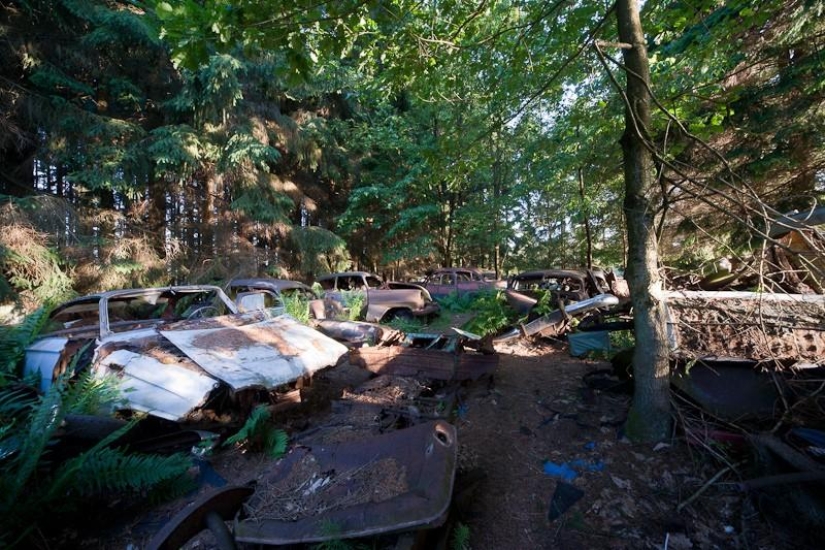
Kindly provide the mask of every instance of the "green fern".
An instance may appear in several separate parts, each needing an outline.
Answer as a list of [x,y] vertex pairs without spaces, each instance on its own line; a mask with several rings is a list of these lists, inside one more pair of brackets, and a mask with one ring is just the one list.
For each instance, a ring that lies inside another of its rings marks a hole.
[[287,452],[288,436],[283,430],[273,428],[270,422],[270,413],[266,405],[259,405],[254,409],[241,429],[232,436],[226,439],[223,445],[240,445],[256,450],[260,450],[273,458],[278,458]]
[[502,328],[514,323],[516,319],[514,311],[507,305],[500,292],[481,292],[474,297],[472,304],[472,310],[477,313],[471,320],[464,325],[464,329],[483,336],[495,333]]
[[191,465],[191,459],[181,454],[166,456],[129,454],[123,450],[96,446],[94,449],[64,463],[56,477],[67,480],[63,487],[53,485],[50,495],[70,484],[72,489],[82,496],[100,495],[112,491],[121,493],[136,492],[147,490],[169,480],[184,476]]
[[18,375],[20,364],[24,356],[26,347],[37,337],[48,320],[50,308],[42,307],[33,313],[27,316],[20,324],[13,327],[1,327],[0,332],[0,362],[0,381],[5,377],[14,377]]
[[[78,376],[66,388],[67,414],[85,414],[90,415],[105,414],[112,409],[112,405],[123,401],[123,397],[119,387],[119,381],[115,378],[98,378],[89,371],[85,371]],[[91,344],[91,341],[84,350],[77,353],[67,372],[73,373],[77,371],[76,361]]]
[[461,313],[471,311],[474,303],[473,297],[467,293],[460,294],[456,292],[453,292],[445,296],[436,299],[444,312],[449,313]]
[[286,452],[289,440],[288,435],[284,430],[276,429],[268,429],[264,437],[264,448],[269,456],[273,458],[278,458],[284,455]]
[[5,421],[0,433],[0,546],[9,547],[25,543],[31,533],[48,529],[60,516],[80,511],[79,507],[89,500],[85,497],[106,498],[130,496],[154,499],[164,496],[178,496],[193,486],[187,474],[192,463],[185,455],[159,456],[132,454],[126,449],[111,446],[138,422],[137,418],[107,436],[90,449],[62,463],[54,464],[48,450],[68,411],[84,409],[83,402],[102,403],[103,397],[113,395],[111,389],[92,384],[85,384],[86,391],[102,395],[92,399],[78,399],[82,392],[77,388],[68,389],[66,381],[61,379],[54,383],[44,396],[34,399],[28,391],[11,389],[0,393],[0,416]]
[[459,522],[456,525],[452,533],[450,548],[452,550],[469,550],[470,546],[470,528],[466,525]]

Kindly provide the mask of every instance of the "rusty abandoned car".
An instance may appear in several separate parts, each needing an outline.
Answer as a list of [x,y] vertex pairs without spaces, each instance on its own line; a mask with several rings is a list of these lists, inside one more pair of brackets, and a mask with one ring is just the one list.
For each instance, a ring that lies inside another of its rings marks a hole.
[[454,293],[462,295],[503,288],[507,284],[503,281],[491,280],[489,277],[490,273],[472,267],[452,268],[439,268],[428,274],[424,281],[423,285],[433,297],[442,298]]
[[[396,319],[428,318],[438,313],[440,306],[426,289],[416,284],[396,282],[385,282],[375,274],[362,271],[334,273],[318,277],[317,282],[324,289],[324,297],[334,303],[327,302],[327,306],[337,304],[344,307],[348,293],[363,293],[364,299],[362,317],[367,322],[384,322]],[[315,312],[316,318],[321,318],[328,315]],[[334,308],[327,307],[330,316],[334,314]]]
[[245,414],[255,403],[276,405],[283,395],[295,401],[294,390],[320,370],[335,364],[347,352],[344,346],[287,316],[273,316],[265,311],[242,312],[218,286],[201,285],[111,291],[77,298],[53,310],[43,334],[26,349],[25,373],[38,378],[40,389],[45,390],[62,376],[71,376],[74,365],[87,365],[94,378],[114,380],[125,401],[120,408],[180,422],[218,419],[224,413],[235,411]]
[[226,291],[229,296],[236,304],[242,312],[260,309],[265,309],[274,314],[281,314],[286,312],[285,300],[294,297],[310,302],[320,298],[311,287],[299,281],[265,278],[240,278],[231,280],[226,286]]

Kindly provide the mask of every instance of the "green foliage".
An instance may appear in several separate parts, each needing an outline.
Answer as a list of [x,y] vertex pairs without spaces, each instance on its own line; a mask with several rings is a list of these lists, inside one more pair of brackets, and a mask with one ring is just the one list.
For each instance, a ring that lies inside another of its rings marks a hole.
[[323,520],[320,530],[322,535],[330,539],[311,546],[312,550],[366,550],[371,547],[365,544],[360,544],[354,541],[340,538],[342,531],[340,526],[336,523],[328,520]]
[[286,313],[300,322],[304,324],[308,324],[310,320],[309,301],[301,295],[295,293],[288,295],[282,295]]
[[367,302],[367,296],[365,292],[360,290],[352,290],[350,291],[340,291],[343,309],[346,316],[346,320],[355,321],[362,319]]
[[470,550],[470,528],[465,524],[460,522],[455,525],[452,534],[450,544],[450,550]]
[[451,292],[451,293],[436,299],[440,306],[442,311],[446,313],[462,313],[472,311],[475,306],[475,296],[469,293],[463,293]]
[[167,172],[184,175],[193,171],[204,156],[204,147],[196,129],[186,124],[172,126],[164,126],[151,131],[151,140],[148,151],[155,165],[158,175],[162,176]]
[[[123,401],[123,397],[118,389],[119,383],[118,379],[99,378],[90,371],[86,370],[78,375],[66,386],[64,399],[67,409],[67,413],[87,415],[102,415],[111,411],[115,405]],[[75,354],[72,362],[67,372],[76,373],[78,368],[77,363],[84,357],[88,357],[85,350],[90,350],[94,342],[90,342]]]
[[240,189],[238,194],[231,204],[232,210],[242,214],[252,220],[266,224],[284,223],[288,221],[288,214],[294,207],[294,203],[288,196],[278,193],[271,188],[257,185],[245,185]]
[[4,419],[0,433],[0,542],[8,546],[24,545],[32,532],[47,532],[69,514],[79,513],[90,498],[111,498],[151,494],[161,488],[168,495],[172,489],[176,497],[191,486],[186,474],[191,464],[187,457],[180,455],[165,457],[131,454],[127,450],[111,448],[112,444],[134,426],[135,421],[114,432],[84,452],[63,462],[55,463],[47,451],[58,436],[58,431],[68,412],[85,411],[87,403],[104,401],[113,395],[111,389],[85,383],[82,391],[96,393],[98,397],[90,397],[61,380],[52,385],[44,396],[38,397],[16,385],[0,386],[0,418]]
[[635,333],[631,330],[622,330],[620,331],[611,331],[609,335],[611,347],[616,352],[629,349],[635,347]]
[[385,324],[396,330],[406,333],[421,333],[426,325],[420,318],[394,317]]
[[249,132],[240,132],[231,135],[223,151],[219,169],[223,171],[228,171],[239,168],[248,162],[265,172],[269,172],[269,164],[277,162],[280,157],[280,153],[272,147],[263,143]]
[[342,271],[348,268],[350,264],[346,241],[334,233],[324,228],[313,226],[294,228],[290,235],[290,240],[295,249],[295,253],[300,267],[300,272],[309,276],[316,276],[321,274]]
[[[184,475],[191,466],[190,458],[180,454],[161,456],[130,454],[123,450],[97,446],[90,451],[68,461],[57,471],[56,478],[61,479],[66,476],[71,478],[71,487],[79,498],[104,494],[108,491],[135,493],[155,488],[168,494],[171,485],[178,487],[173,493],[182,494],[181,489],[192,488],[191,479],[188,484]],[[52,485],[51,496],[57,496],[69,483],[68,479],[64,486]]]
[[288,436],[285,431],[272,427],[270,410],[264,405],[258,405],[252,412],[241,429],[232,436],[226,439],[223,445],[237,445],[244,446],[252,450],[263,452],[272,458],[278,458],[286,453],[288,441]]
[[25,317],[21,323],[15,326],[0,326],[0,357],[2,357],[0,365],[0,388],[3,382],[18,377],[20,373],[26,347],[33,342],[47,322],[50,311],[49,307],[42,307]]
[[497,333],[501,329],[514,323],[516,315],[512,309],[507,304],[501,291],[483,291],[473,297],[471,310],[477,313],[462,328],[470,332],[483,336]]

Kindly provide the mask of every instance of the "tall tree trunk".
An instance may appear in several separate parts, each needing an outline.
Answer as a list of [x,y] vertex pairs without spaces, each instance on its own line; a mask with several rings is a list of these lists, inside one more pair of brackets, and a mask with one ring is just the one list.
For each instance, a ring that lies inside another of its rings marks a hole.
[[582,202],[582,210],[586,244],[586,267],[591,270],[593,266],[593,242],[589,208],[584,208],[586,202],[586,198],[584,180],[584,171],[580,166],[578,169],[578,175],[579,191]]
[[657,194],[652,154],[646,146],[647,134],[650,125],[649,66],[645,42],[640,20],[638,0],[618,0],[616,6],[620,41],[632,46],[622,51],[627,70],[627,91],[626,126],[621,141],[624,159],[625,191],[624,209],[627,217],[628,241],[628,253],[627,278],[633,306],[636,344],[633,358],[635,389],[633,401],[627,424],[627,434],[632,439],[640,441],[655,441],[669,437],[671,426],[669,382],[669,351],[661,280],[658,270],[658,256],[655,229],[655,217]]

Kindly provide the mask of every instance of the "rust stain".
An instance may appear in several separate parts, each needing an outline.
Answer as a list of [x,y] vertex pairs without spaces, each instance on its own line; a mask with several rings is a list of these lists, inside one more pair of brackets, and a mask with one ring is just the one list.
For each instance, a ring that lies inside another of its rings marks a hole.
[[230,352],[258,345],[270,346],[276,348],[281,354],[294,356],[300,354],[300,350],[291,345],[273,328],[264,328],[256,326],[247,326],[238,328],[234,327],[221,329],[199,335],[193,339],[192,344],[199,348]]

